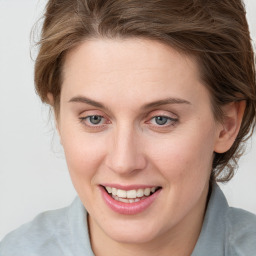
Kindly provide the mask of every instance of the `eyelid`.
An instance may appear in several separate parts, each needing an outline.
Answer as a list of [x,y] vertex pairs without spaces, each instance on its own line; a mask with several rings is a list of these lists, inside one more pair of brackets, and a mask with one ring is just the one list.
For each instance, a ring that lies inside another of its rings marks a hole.
[[[155,110],[151,112],[146,119],[146,123],[148,126],[149,124],[151,128],[159,130],[170,129],[178,123],[179,119],[179,117],[175,114],[169,111],[163,110]],[[157,117],[163,117],[168,119],[167,124],[165,124],[161,125],[156,123],[152,123],[152,120]]]
[[[168,116],[160,115],[156,115],[158,116],[152,116],[154,117],[150,118],[148,122],[152,120],[157,117],[163,117],[170,121],[174,123],[178,121],[178,119],[177,118],[173,118]],[[155,126],[161,126],[159,127],[163,126],[161,127],[167,126],[169,125],[157,125]]]
[[152,118],[160,116],[172,119],[174,120],[179,119],[178,115],[166,110],[155,110],[151,112],[147,115],[147,118],[148,120]]
[[[89,129],[90,130],[95,130],[95,131],[104,129],[106,126],[107,125],[111,123],[111,122],[108,117],[104,114],[103,115],[102,111],[96,110],[89,110],[87,111],[83,111],[79,116],[79,122],[83,124],[85,128]],[[93,116],[97,116],[105,120],[102,124],[102,120],[100,123],[101,124],[90,124],[88,120],[88,119]]]

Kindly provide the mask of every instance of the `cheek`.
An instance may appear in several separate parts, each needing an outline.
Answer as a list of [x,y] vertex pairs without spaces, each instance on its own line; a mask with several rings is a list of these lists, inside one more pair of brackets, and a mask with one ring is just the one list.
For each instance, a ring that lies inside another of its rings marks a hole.
[[102,140],[98,140],[92,139],[92,136],[89,136],[84,133],[82,135],[78,133],[67,137],[63,133],[63,147],[65,152],[66,160],[70,176],[73,184],[78,194],[86,207],[90,210],[90,205],[93,200],[92,185],[94,185],[96,176],[102,162],[103,157],[104,153],[103,153],[102,149],[104,149]]
[[104,140],[100,139],[99,138],[95,139],[95,134],[89,134],[84,132],[78,131],[68,132],[72,129],[67,127],[62,132],[61,138],[63,146],[70,175],[74,177],[77,176],[81,179],[87,178],[89,176],[93,175],[95,171],[99,165],[104,156]]
[[210,131],[203,131],[200,133],[192,131],[188,133],[176,134],[167,138],[159,143],[156,142],[151,144],[155,146],[153,147],[147,144],[147,148],[150,149],[150,153],[152,162],[163,174],[166,178],[167,177],[173,181],[178,180],[182,180],[191,179],[195,180],[199,176],[208,176],[211,170],[212,161],[213,157],[214,139],[213,135],[213,131],[209,130]]

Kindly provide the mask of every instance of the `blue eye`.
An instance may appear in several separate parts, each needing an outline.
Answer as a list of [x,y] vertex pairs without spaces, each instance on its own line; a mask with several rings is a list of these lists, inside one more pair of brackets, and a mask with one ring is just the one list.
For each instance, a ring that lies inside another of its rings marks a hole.
[[100,125],[105,122],[105,118],[103,116],[97,115],[89,115],[91,116],[82,117],[79,119],[83,122],[88,126],[96,126]]
[[155,121],[156,124],[160,125],[164,125],[168,122],[169,118],[162,116],[156,116],[158,117],[154,117]]
[[154,125],[161,126],[166,126],[173,125],[179,120],[177,119],[165,116],[156,116],[152,118],[151,121],[151,123],[152,121]]
[[91,124],[96,125],[100,124],[103,118],[103,117],[98,115],[95,115],[87,117],[89,120]]

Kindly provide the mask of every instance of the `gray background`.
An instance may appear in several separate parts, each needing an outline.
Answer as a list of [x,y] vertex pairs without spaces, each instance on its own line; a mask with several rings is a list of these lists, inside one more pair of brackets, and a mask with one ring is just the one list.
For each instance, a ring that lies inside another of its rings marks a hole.
[[[7,233],[21,224],[30,220],[38,213],[46,210],[58,208],[69,204],[75,196],[75,192],[70,181],[64,158],[64,154],[54,131],[54,125],[49,117],[48,108],[42,104],[35,94],[33,86],[33,62],[30,57],[30,32],[34,23],[42,14],[46,0],[0,0],[0,110],[0,239]],[[240,161],[240,168],[234,179],[226,185],[222,186],[230,204],[256,213],[256,135],[249,143],[247,153]],[[256,0],[251,0],[245,1],[248,12],[248,18],[254,43],[256,38]],[[34,49],[31,54],[35,56],[36,50]]]

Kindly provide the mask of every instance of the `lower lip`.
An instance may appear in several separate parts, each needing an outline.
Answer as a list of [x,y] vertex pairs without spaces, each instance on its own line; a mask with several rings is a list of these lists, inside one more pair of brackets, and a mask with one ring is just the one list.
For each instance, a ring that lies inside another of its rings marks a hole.
[[101,186],[100,185],[100,189],[102,193],[103,198],[107,205],[114,211],[120,214],[129,215],[134,215],[140,213],[144,211],[155,201],[161,190],[162,189],[160,189],[153,194],[144,199],[143,199],[138,202],[130,203],[126,203],[118,201],[112,198],[112,196],[107,193],[105,189]]

